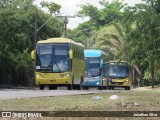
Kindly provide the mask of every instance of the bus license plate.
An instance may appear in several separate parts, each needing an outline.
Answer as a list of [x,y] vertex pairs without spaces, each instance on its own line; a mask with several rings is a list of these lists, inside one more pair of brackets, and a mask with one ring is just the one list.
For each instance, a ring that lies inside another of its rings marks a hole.
[[56,82],[56,80],[50,80],[50,82]]
[[119,85],[119,83],[114,83],[115,85]]

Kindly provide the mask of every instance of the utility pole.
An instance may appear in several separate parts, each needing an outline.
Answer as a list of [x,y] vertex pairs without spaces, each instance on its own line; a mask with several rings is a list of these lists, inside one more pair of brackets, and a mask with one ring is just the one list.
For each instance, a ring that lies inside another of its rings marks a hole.
[[[36,9],[35,18],[35,26],[34,39],[34,49],[36,49],[37,36],[37,32],[47,23],[51,20],[52,16],[40,27],[38,28],[37,22],[38,20],[37,15],[37,11]],[[55,16],[58,17],[63,17],[64,19],[64,36],[66,39],[67,35],[67,30],[68,18],[75,18],[75,16]]]
[[66,39],[67,35],[67,30],[68,18],[75,18],[77,16],[56,16],[59,17],[63,17],[64,19],[64,23],[63,21],[64,25],[64,36]]
[[64,36],[66,39],[67,35],[67,28],[68,20],[66,15],[64,18]]
[[36,49],[36,45],[37,35],[37,26],[38,28],[37,23],[38,20],[37,15],[37,10],[36,8],[35,19],[35,26],[34,39],[34,49]]

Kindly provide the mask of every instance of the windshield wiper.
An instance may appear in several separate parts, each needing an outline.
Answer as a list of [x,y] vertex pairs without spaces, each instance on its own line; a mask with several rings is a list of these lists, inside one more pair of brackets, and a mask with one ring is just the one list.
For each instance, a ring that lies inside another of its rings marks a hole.
[[90,77],[94,77],[94,75],[91,70],[87,70],[91,73],[92,76]]
[[101,76],[99,74],[97,75],[92,76],[94,77]]
[[55,63],[58,69],[60,73],[61,71],[56,61],[54,61],[54,65]]

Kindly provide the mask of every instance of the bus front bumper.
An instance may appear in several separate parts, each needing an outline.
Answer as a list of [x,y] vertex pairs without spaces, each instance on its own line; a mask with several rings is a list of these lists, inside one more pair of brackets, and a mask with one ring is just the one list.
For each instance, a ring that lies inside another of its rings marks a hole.
[[71,84],[72,82],[71,81],[71,77],[69,76],[64,76],[60,74],[56,73],[58,74],[52,74],[48,73],[46,74],[47,73],[42,74],[40,73],[36,75],[36,85],[42,85],[46,84],[44,85],[57,84]]
[[99,79],[93,78],[85,78],[85,79],[82,85],[84,87],[98,87],[102,86],[100,77]]
[[121,79],[123,80],[117,79],[113,79],[108,81],[108,86],[118,86],[116,87],[121,86],[129,86],[129,82],[128,79]]

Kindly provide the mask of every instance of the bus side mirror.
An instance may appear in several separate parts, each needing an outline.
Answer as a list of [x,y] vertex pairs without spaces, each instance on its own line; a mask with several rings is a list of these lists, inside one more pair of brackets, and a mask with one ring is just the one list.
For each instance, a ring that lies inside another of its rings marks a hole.
[[71,48],[69,51],[69,59],[72,59],[73,57],[73,50]]
[[35,51],[34,49],[31,53],[31,59],[34,60],[35,60]]
[[101,59],[100,62],[100,68],[103,68],[103,59]]

